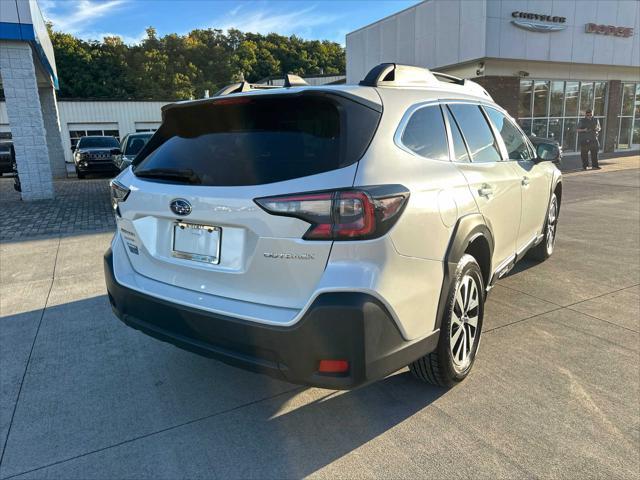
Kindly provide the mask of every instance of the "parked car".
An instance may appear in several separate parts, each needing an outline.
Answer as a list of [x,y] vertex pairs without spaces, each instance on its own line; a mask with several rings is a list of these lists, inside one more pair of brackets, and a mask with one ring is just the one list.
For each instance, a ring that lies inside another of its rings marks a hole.
[[244,83],[229,86],[210,99],[165,105],[161,127],[129,168],[111,182],[111,195],[118,228],[104,261],[108,295],[115,314],[127,325],[188,350],[295,383],[343,390],[376,380],[408,365],[417,379],[452,387],[470,374],[482,333],[485,295],[525,254],[545,261],[554,251],[562,191],[561,174],[552,162],[560,154],[556,145],[541,143],[536,149],[513,120],[479,84],[404,65],[382,64],[371,70],[359,85],[309,87],[300,79],[289,75],[283,88],[273,90]]
[[74,164],[76,173],[79,179],[85,178],[87,173],[115,173],[119,172],[113,161],[114,157],[120,154],[120,146],[117,139],[112,136],[86,136],[79,139],[75,147],[72,146]]
[[12,142],[0,142],[0,175],[13,172],[12,166],[15,158],[15,151]]
[[553,139],[548,138],[538,137],[534,135],[529,135],[528,137],[532,144],[536,147],[541,144],[550,144],[554,145],[558,148],[559,154],[557,159],[553,162],[560,168],[562,164],[562,158],[563,154],[562,147],[558,141]]
[[121,154],[114,156],[114,163],[118,169],[121,171],[129,167],[135,157],[142,149],[154,133],[150,132],[142,132],[140,133],[134,133],[126,135],[121,142],[120,146]]

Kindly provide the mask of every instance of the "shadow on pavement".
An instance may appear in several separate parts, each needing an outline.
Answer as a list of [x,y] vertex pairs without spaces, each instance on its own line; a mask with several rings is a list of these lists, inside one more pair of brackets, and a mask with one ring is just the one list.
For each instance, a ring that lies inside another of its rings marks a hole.
[[[12,422],[1,471],[1,476],[13,475],[111,447],[125,442],[131,445],[153,443],[166,435],[186,450],[177,452],[178,462],[205,462],[201,467],[225,476],[242,477],[295,477],[311,474],[400,424],[444,394],[446,390],[428,386],[417,381],[406,371],[353,391],[343,392],[300,387],[231,367],[217,361],[197,356],[151,338],[125,326],[112,315],[106,295],[65,303],[64,296],[53,290],[40,325],[13,418],[12,413],[21,385],[29,353],[42,313],[36,310],[0,317],[0,357],[2,382],[0,440],[3,444]],[[137,462],[146,463],[144,454]]]

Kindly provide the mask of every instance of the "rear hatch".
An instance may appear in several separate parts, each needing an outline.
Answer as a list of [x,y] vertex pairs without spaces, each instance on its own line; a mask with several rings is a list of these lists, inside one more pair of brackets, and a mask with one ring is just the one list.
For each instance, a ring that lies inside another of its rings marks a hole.
[[127,172],[119,179],[130,191],[125,201],[119,204],[119,225],[131,264],[138,274],[185,289],[231,299],[286,308],[301,308],[306,304],[323,274],[332,244],[331,240],[311,241],[302,239],[310,224],[298,218],[269,213],[256,204],[255,199],[269,196],[352,187],[357,165],[374,135],[380,116],[377,109],[341,94],[317,90],[302,90],[283,94],[246,94],[170,106],[163,113],[163,124],[135,160],[132,172]]

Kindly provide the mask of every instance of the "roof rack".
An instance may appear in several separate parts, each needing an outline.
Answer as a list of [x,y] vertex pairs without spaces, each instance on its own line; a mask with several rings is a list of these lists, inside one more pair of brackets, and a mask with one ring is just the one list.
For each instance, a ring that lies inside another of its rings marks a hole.
[[437,84],[438,80],[428,69],[419,67],[392,63],[382,63],[372,68],[365,77],[359,84],[363,86],[371,86],[375,87],[382,86],[425,86]]
[[287,88],[301,86],[308,86],[309,84],[299,76],[291,74],[286,74],[284,77],[284,86],[280,86],[257,84],[253,84],[245,81],[228,85],[224,87],[214,94],[214,97],[227,95],[235,93],[241,93],[253,90],[260,90],[278,88]]
[[468,90],[476,94],[491,98],[485,89],[475,82],[439,72],[433,72],[426,68],[414,66],[391,63],[382,63],[372,68],[365,77],[359,84],[363,86],[382,87],[386,86],[395,87],[442,87],[442,83],[449,83],[460,86],[464,86]]
[[430,72],[437,78],[442,78],[451,83],[457,84],[459,85],[463,85],[465,84],[465,80],[455,76],[443,73],[437,72]]

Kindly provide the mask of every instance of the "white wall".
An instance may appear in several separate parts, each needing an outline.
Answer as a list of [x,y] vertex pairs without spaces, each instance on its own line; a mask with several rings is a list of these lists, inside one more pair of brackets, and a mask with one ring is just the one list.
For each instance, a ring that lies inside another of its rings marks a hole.
[[[624,66],[640,66],[640,3],[636,0],[551,0],[539,1],[487,0],[487,57],[529,60]],[[522,11],[566,17],[566,29],[558,32],[544,33],[530,32],[516,27],[511,23],[513,11]],[[626,38],[585,32],[586,23],[592,23],[634,28],[634,35]]]
[[[610,65],[630,68],[640,66],[640,2],[636,0],[428,0],[348,34],[346,38],[347,60],[347,83],[358,83],[374,65],[384,62],[406,63],[435,69],[486,58],[510,59],[594,65]],[[511,24],[513,11],[519,11],[567,17],[567,29],[557,32],[541,33],[524,30]],[[586,23],[592,23],[634,28],[634,35],[627,38],[585,33]]]
[[486,35],[486,4],[484,0],[472,1],[446,0],[428,0],[346,35],[347,65],[347,83],[358,83],[372,67],[382,62],[395,62],[429,67],[442,66],[460,63],[484,56]]
[[[81,124],[88,128],[93,124],[97,126],[104,124],[116,124],[122,138],[127,133],[135,132],[137,124],[153,125],[161,123],[161,107],[168,102],[124,101],[72,101],[58,100],[63,145],[65,152],[66,161],[71,161],[71,145],[69,135],[69,124]],[[0,129],[4,130],[8,123],[5,102],[0,102]]]

